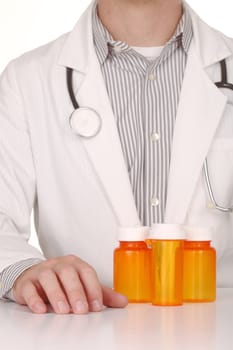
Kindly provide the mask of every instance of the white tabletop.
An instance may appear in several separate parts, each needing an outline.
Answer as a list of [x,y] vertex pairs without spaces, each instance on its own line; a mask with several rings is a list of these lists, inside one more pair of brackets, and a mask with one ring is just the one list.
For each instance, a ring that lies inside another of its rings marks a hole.
[[9,350],[90,350],[104,349],[109,350],[171,350],[228,350],[233,349],[233,289],[218,289],[217,303],[193,304],[186,304],[180,307],[157,307],[146,304],[130,304],[126,309],[107,309],[101,313],[91,313],[87,315],[57,315],[53,313],[41,315],[32,314],[26,307],[10,302],[0,302],[0,349]]

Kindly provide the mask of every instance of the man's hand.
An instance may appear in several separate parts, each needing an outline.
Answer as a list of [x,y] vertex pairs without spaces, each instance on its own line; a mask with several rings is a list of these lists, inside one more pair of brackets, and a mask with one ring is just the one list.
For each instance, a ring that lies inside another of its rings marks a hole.
[[33,266],[22,273],[16,281],[13,287],[13,292],[16,302],[20,304],[26,305],[35,313],[47,313],[47,303],[51,305],[56,314],[64,314],[72,312],[78,314],[85,314],[91,311],[99,311],[103,310],[104,306],[115,307],[125,307],[128,302],[126,297],[113,291],[111,288],[101,286],[96,273],[92,267],[74,255],[50,259]]

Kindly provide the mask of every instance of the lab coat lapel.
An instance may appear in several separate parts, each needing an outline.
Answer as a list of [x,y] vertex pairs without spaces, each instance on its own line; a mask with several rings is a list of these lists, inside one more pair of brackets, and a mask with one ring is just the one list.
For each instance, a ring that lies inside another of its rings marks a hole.
[[82,107],[88,107],[93,109],[101,116],[102,122],[101,130],[98,135],[90,139],[79,138],[79,142],[83,143],[94,171],[119,224],[124,226],[135,225],[140,223],[137,212],[130,182],[123,154],[115,120],[97,56],[94,48],[92,30],[92,10],[94,5],[94,1],[82,16],[74,29],[68,37],[64,44],[59,60],[60,64],[74,69],[73,79],[74,89],[78,103]]
[[100,132],[96,137],[89,139],[81,139],[85,147],[101,185],[118,220],[121,225],[134,225],[139,223],[137,212],[135,205],[130,182],[125,162],[122,151],[115,120],[102,75],[97,59],[93,56],[93,60],[90,66],[87,74],[77,94],[77,99],[81,106],[88,106],[98,112],[102,119],[102,127]]
[[[220,69],[220,61],[232,55],[232,52],[220,32],[213,29],[200,19],[198,15],[184,1],[184,5],[191,15],[193,31],[193,40],[188,54],[188,58],[179,103],[173,140],[169,179],[168,180],[167,200],[165,214],[165,222],[172,222],[183,223],[187,213],[200,175],[202,171],[204,161],[206,157],[215,133],[226,106],[227,99],[221,90],[217,88],[213,82],[217,77],[211,77],[209,68],[213,68],[216,74],[216,69]],[[220,80],[220,73],[217,75]]]
[[226,98],[223,94],[213,83],[207,74],[198,55],[193,42],[188,57],[187,65],[182,88],[174,133],[168,186],[167,201],[165,217],[165,222],[174,222],[183,223],[199,177],[201,173],[204,161],[217,128],[218,124],[226,106]]

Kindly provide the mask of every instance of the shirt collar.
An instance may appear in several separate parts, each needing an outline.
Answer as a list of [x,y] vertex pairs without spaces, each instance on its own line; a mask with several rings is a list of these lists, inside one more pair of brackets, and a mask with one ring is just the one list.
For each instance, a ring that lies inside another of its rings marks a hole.
[[182,47],[187,54],[193,37],[192,20],[190,15],[186,7],[183,7],[183,15],[177,27],[175,34],[171,40],[181,40],[181,43]]
[[[111,35],[108,31],[104,26],[98,16],[97,11],[97,2],[93,9],[92,19],[93,27],[93,35],[95,47],[98,59],[101,65],[106,59],[108,55],[114,48],[117,53],[118,49],[122,52],[128,51],[132,48],[126,43],[121,41],[115,41]],[[192,22],[191,17],[187,9],[183,6],[183,14],[175,32],[173,36],[165,45],[171,45],[175,42],[179,41],[179,43],[187,54],[193,37]]]

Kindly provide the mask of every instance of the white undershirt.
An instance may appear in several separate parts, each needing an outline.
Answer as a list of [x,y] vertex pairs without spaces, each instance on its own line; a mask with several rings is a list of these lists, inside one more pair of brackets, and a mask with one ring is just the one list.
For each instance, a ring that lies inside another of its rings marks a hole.
[[151,60],[153,60],[160,56],[161,53],[164,47],[165,46],[148,47],[138,47],[132,46],[131,48],[148,59]]

